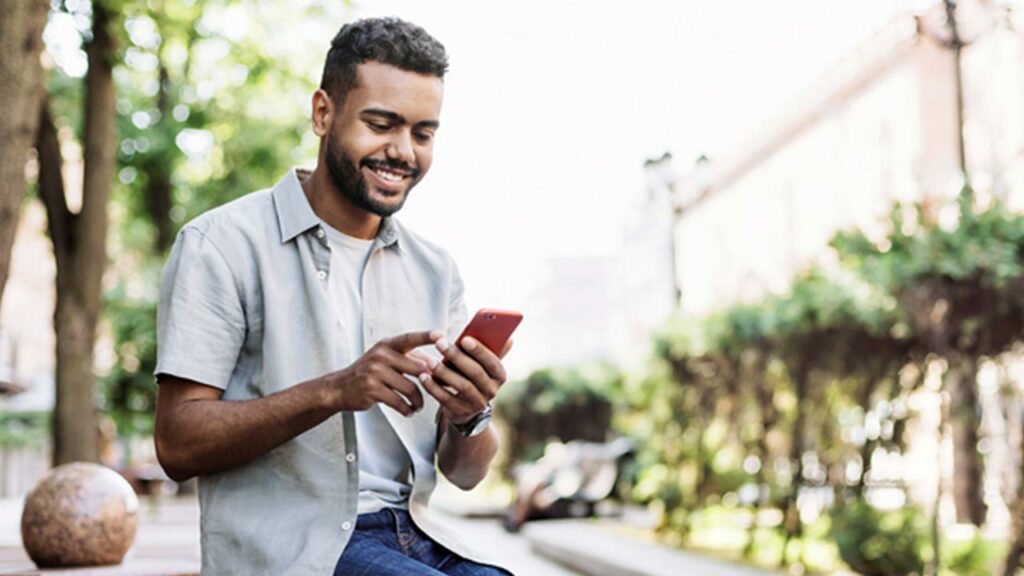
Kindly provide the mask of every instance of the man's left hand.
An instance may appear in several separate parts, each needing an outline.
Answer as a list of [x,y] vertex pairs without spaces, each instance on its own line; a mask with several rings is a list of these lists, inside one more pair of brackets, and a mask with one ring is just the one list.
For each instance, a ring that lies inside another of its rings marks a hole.
[[419,378],[425,390],[438,400],[444,416],[452,423],[463,424],[482,411],[490,403],[506,380],[507,376],[501,360],[511,348],[511,339],[496,355],[471,336],[463,338],[459,347],[450,343],[441,331],[431,334],[435,346],[444,358],[444,362],[433,362],[431,373],[420,374]]

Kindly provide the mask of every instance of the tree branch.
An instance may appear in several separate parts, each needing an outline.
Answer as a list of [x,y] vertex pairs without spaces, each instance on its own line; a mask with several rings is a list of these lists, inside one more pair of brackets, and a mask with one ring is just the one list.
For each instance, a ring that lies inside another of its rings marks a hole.
[[62,172],[63,160],[56,128],[49,110],[49,98],[44,96],[40,112],[40,120],[36,138],[39,168],[38,185],[39,196],[47,212],[48,229],[54,248],[56,259],[61,260],[67,256],[71,237],[71,227],[74,216],[69,209],[67,203]]

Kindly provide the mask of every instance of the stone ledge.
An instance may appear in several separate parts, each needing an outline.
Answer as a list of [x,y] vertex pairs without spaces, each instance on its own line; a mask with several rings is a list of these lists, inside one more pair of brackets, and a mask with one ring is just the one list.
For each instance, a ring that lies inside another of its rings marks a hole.
[[533,550],[538,554],[589,576],[678,576],[684,574],[691,574],[703,576],[773,576],[777,573],[741,566],[662,546],[630,539],[615,533],[609,526],[601,527],[608,521],[594,520],[546,520],[526,523],[521,532],[528,539]]

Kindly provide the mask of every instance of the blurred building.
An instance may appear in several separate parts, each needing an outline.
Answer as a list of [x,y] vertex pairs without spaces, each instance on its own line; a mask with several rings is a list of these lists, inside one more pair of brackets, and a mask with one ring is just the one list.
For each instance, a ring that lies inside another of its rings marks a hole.
[[[837,230],[858,227],[870,235],[882,236],[893,202],[922,202],[936,206],[940,223],[944,217],[942,200],[955,196],[962,186],[955,57],[947,45],[949,34],[940,2],[929,13],[900,17],[829,72],[802,97],[794,99],[775,122],[765,125],[739,150],[715,159],[708,174],[691,174],[676,180],[675,267],[682,311],[697,315],[785,290],[796,273],[813,262],[829,260],[828,242]],[[960,1],[959,31],[967,44],[962,54],[963,130],[966,167],[979,202],[999,198],[1016,208],[1024,208],[1024,36],[1011,13],[990,0]],[[915,502],[934,502],[935,478],[951,476],[951,445],[936,438],[937,414],[936,394],[917,398],[918,419],[910,452],[890,459],[889,466],[900,469]],[[1006,526],[1005,494],[1013,494],[1019,481],[1020,449],[987,445],[986,496],[991,506],[990,525]],[[1021,418],[988,409],[984,423],[991,438]],[[982,404],[991,404],[998,387],[982,383]],[[951,502],[944,503],[948,519]]]
[[56,266],[50,242],[45,232],[46,216],[41,204],[33,202],[25,206],[18,224],[9,275],[0,309],[0,381],[11,394],[0,396],[0,409],[33,410],[49,410],[53,403],[53,382],[55,366],[55,337],[53,324]]
[[637,197],[624,216],[623,240],[621,248],[612,263],[614,276],[612,300],[614,306],[608,311],[613,326],[611,344],[613,349],[610,358],[627,370],[640,368],[650,355],[651,334],[662,327],[675,310],[679,297],[676,279],[673,232],[675,177],[671,155],[667,153],[661,158],[649,161],[644,165],[647,182],[646,194]]
[[[784,290],[794,273],[827,253],[827,241],[837,230],[856,226],[879,233],[893,201],[923,201],[956,195],[961,186],[957,133],[956,87],[953,52],[940,44],[945,27],[936,15],[899,18],[838,65],[802,97],[794,100],[778,120],[765,126],[742,149],[713,161],[709,178],[685,177],[676,184],[684,207],[678,216],[676,260],[683,310],[702,313],[765,293]],[[964,109],[967,165],[979,198],[1000,197],[1017,206],[1024,205],[1024,38],[1000,21],[999,11],[985,12],[978,8],[963,15],[977,22],[962,28],[970,45],[963,50]]]

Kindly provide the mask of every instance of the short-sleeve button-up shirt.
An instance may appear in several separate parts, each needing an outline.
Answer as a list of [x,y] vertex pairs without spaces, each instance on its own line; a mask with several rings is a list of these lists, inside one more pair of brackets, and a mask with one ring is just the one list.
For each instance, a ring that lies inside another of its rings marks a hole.
[[[331,249],[300,184],[301,173],[294,169],[271,189],[252,193],[198,217],[181,230],[164,269],[158,309],[158,359],[156,374],[169,374],[221,389],[224,401],[259,398],[339,369],[335,344],[338,319],[327,293]],[[199,478],[203,574],[329,575],[349,538],[357,512],[358,482],[357,446],[353,414],[343,411],[248,464]],[[467,321],[462,282],[454,262],[445,251],[408,231],[393,218],[384,218],[362,278],[363,340],[367,349],[380,340],[406,332],[443,329],[452,341]],[[426,506],[436,481],[437,401],[424,392],[424,409],[409,418],[387,408],[383,410],[412,459],[414,481],[409,507],[416,523],[438,542],[470,558],[482,559],[438,527]],[[421,351],[436,354],[431,347]]]

